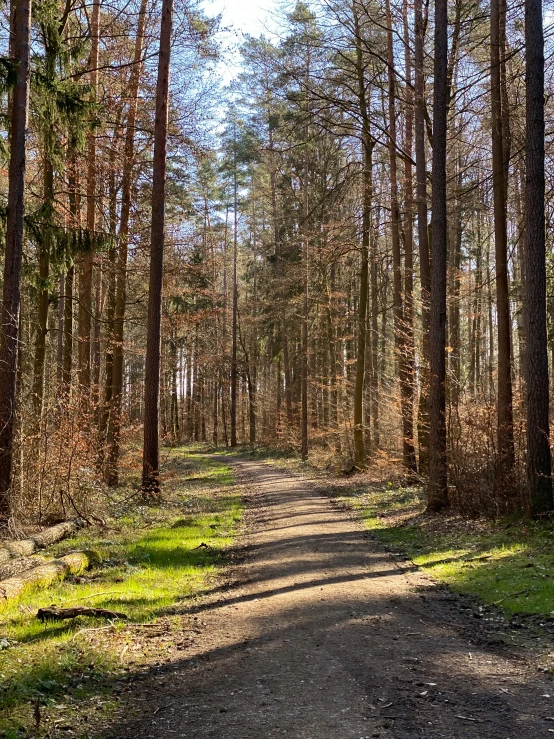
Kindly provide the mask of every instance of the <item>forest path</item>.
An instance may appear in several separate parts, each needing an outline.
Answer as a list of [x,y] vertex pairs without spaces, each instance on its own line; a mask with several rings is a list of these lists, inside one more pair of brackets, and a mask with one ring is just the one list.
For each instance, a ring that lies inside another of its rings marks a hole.
[[140,707],[140,719],[111,729],[108,737],[163,738],[176,737],[226,739],[357,739],[368,737],[387,739],[537,739],[554,734],[554,685],[497,641],[486,638],[477,619],[459,613],[459,603],[447,594],[429,588],[430,580],[421,572],[382,549],[348,512],[340,510],[308,482],[257,462],[239,460],[233,463],[250,486],[253,505],[249,524],[246,561],[238,565],[233,582],[218,589],[191,608],[199,625],[193,642],[143,679],[132,692]]

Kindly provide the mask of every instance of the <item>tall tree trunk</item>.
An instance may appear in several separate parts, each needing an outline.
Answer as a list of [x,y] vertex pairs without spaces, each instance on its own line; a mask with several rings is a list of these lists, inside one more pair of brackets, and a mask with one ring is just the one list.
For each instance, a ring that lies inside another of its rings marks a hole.
[[235,128],[234,147],[234,223],[233,246],[233,283],[232,306],[232,346],[231,369],[231,447],[237,447],[237,406],[238,374],[237,351],[238,292],[237,275],[238,245],[238,216],[237,193],[237,173],[236,150],[236,130]]
[[415,377],[416,376],[413,316],[414,309],[413,284],[413,171],[412,162],[414,126],[414,104],[412,88],[412,72],[411,43],[408,16],[408,1],[403,1],[403,13],[406,89],[405,130],[404,149],[407,156],[404,163],[404,181],[405,203],[404,236],[404,315],[403,319],[405,340],[403,356],[405,379],[405,399],[403,412],[404,426],[404,436],[408,438],[409,443],[406,460],[408,468],[415,472],[417,468],[414,447],[414,411]]
[[301,328],[301,458],[307,460],[309,442],[308,419],[308,389],[309,359],[308,355],[309,329],[308,325],[309,315],[309,185],[309,140],[310,130],[309,126],[310,112],[309,85],[311,58],[310,45],[308,41],[305,77],[306,111],[305,109],[306,120],[304,134],[304,140],[303,183],[302,222],[303,300]]
[[433,133],[432,249],[430,323],[430,379],[429,408],[430,414],[428,510],[436,513],[448,505],[446,417],[445,390],[446,306],[447,236],[446,168],[447,114],[448,16],[447,0],[435,0],[435,46],[434,69]]
[[[92,307],[93,266],[94,254],[90,252],[82,256],[80,274],[80,288],[78,320],[78,375],[82,398],[86,409],[89,405],[91,385],[91,341]],[[97,177],[96,148],[96,137],[94,132],[90,132],[88,138],[88,148],[87,157],[88,161],[87,180],[87,229],[90,235],[94,234],[96,222],[96,181]],[[98,80],[99,46],[99,24],[100,0],[94,0],[91,22],[91,43],[90,66],[91,70],[90,83],[94,96],[97,92]]]
[[163,0],[162,9],[156,96],[156,114],[155,118],[152,201],[151,250],[145,379],[144,412],[143,489],[146,493],[159,494],[160,488],[159,473],[159,396],[163,267],[163,256],[165,236],[165,204],[170,62],[173,13],[173,0]]
[[358,100],[362,124],[362,179],[363,185],[362,234],[358,310],[358,324],[355,385],[354,390],[354,460],[357,468],[365,468],[366,458],[364,422],[364,391],[366,364],[367,315],[369,292],[369,251],[372,201],[372,157],[374,143],[371,134],[368,106],[366,96],[366,85],[358,13],[354,3],[354,22],[356,57],[356,67],[358,86]]
[[118,481],[118,466],[122,413],[122,401],[124,366],[124,323],[126,308],[127,282],[127,266],[133,168],[135,157],[135,131],[140,81],[143,64],[143,51],[146,22],[147,0],[141,0],[134,53],[133,66],[130,79],[129,90],[130,103],[127,117],[121,190],[122,194],[115,294],[112,371],[112,392],[107,435],[108,456],[106,468],[106,483],[114,487]]
[[8,517],[11,509],[10,501],[13,461],[13,444],[15,424],[17,366],[20,310],[20,289],[23,239],[24,195],[26,164],[25,134],[27,128],[30,44],[31,0],[18,0],[10,30],[10,48],[17,66],[17,73],[12,100],[10,120],[10,151],[7,222],[4,267],[0,343],[0,521]]
[[428,227],[427,181],[425,142],[424,47],[427,18],[423,16],[422,0],[415,0],[414,8],[415,18],[414,58],[415,76],[414,99],[414,125],[416,168],[417,220],[420,269],[422,332],[421,389],[418,418],[419,464],[420,472],[426,473],[428,467],[429,424],[428,411],[429,373],[429,347],[430,307],[429,303],[431,290]]
[[391,206],[391,232],[393,267],[393,291],[395,326],[395,346],[401,396],[402,436],[403,460],[404,466],[410,470],[415,470],[415,453],[413,439],[413,399],[409,381],[409,372],[407,364],[406,329],[403,302],[400,239],[400,218],[398,198],[396,111],[395,99],[396,93],[392,19],[390,7],[390,0],[386,0],[387,29],[388,93],[389,151]]
[[370,271],[371,293],[371,376],[370,381],[372,405],[371,407],[373,450],[375,451],[379,450],[380,446],[379,387],[379,333],[378,329],[379,307],[378,268],[377,240],[375,236],[374,231],[370,223]]
[[491,0],[491,101],[494,216],[497,316],[498,331],[497,410],[497,458],[496,481],[499,494],[505,496],[515,461],[513,419],[513,403],[511,369],[511,325],[508,278],[507,230],[507,190],[504,133],[503,129],[504,119],[502,104],[501,64],[505,54],[505,48],[502,48],[501,27],[505,25],[506,8],[502,0]]
[[526,224],[525,267],[526,375],[527,431],[527,506],[529,514],[537,514],[553,509],[551,470],[551,457],[549,439],[549,393],[546,314],[545,215],[545,197],[544,44],[542,0],[525,0],[526,91],[526,183],[525,202]]
[[[99,436],[98,459],[99,469],[104,472],[105,480],[108,476],[104,464],[108,448],[107,444],[108,440],[107,436],[113,395],[113,365],[114,343],[114,327],[116,296],[117,252],[115,243],[111,243],[108,258],[107,291],[106,334],[104,392],[101,406],[99,410]],[[117,195],[115,166],[116,140],[119,132],[120,116],[120,111],[118,111],[116,123],[114,127],[112,144],[109,159],[109,215],[110,233],[115,235],[117,223]],[[96,324],[100,326],[100,320]]]

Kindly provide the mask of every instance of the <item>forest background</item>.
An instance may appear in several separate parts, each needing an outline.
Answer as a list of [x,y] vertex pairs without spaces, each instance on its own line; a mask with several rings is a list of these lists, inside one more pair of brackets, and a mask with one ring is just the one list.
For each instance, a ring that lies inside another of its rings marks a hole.
[[[373,465],[401,467],[408,479],[429,480],[428,508],[497,515],[517,509],[535,515],[553,509],[548,408],[554,364],[554,307],[551,217],[552,25],[549,13],[540,2],[508,7],[506,1],[332,0],[282,5],[271,14],[268,34],[235,40],[222,19],[197,2],[69,2],[20,0],[4,10],[2,39],[3,217],[6,226],[1,401],[0,511],[6,521],[48,522],[70,514],[99,515],[103,496],[140,463],[139,440],[144,430],[168,444],[262,445],[292,450],[350,471]],[[13,157],[22,129],[16,127],[25,35],[17,13],[30,16],[29,101],[24,130],[26,169]],[[153,309],[152,266],[164,245],[160,342],[147,339],[148,302]],[[165,192],[151,183],[161,100],[168,112]],[[18,175],[24,187],[19,277],[14,282],[12,241],[16,210],[9,205]],[[170,85],[161,99],[159,18],[172,20]],[[160,355],[149,381],[147,350],[159,344]],[[165,234],[156,239],[151,216],[165,213]],[[156,493],[160,470],[153,465]]]

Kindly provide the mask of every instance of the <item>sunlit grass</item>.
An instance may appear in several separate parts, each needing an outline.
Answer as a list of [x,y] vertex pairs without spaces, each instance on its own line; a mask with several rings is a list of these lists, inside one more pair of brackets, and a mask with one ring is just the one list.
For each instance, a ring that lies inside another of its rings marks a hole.
[[552,523],[510,519],[498,521],[472,520],[454,516],[442,516],[428,517],[423,515],[424,497],[421,490],[414,488],[399,488],[387,483],[373,486],[356,487],[340,493],[345,502],[358,510],[368,528],[381,540],[407,556],[436,579],[449,585],[453,590],[478,596],[485,603],[498,605],[510,615],[518,613],[547,617],[554,614],[554,530]]
[[[76,549],[93,549],[101,563],[82,577],[65,580],[39,592],[25,594],[19,601],[4,606],[0,613],[0,736],[23,736],[35,722],[37,706],[64,706],[54,710],[63,716],[77,710],[84,700],[95,701],[105,715],[117,704],[111,693],[112,682],[124,670],[120,651],[133,644],[132,624],[147,624],[163,616],[173,629],[180,625],[171,615],[178,604],[207,590],[225,557],[225,551],[232,542],[241,518],[241,493],[232,486],[232,471],[226,464],[198,455],[185,454],[183,450],[172,450],[164,469],[164,504],[146,507],[138,497],[126,507],[107,532],[85,533],[55,546],[56,555]],[[126,613],[129,619],[110,626],[106,620],[80,617],[71,621],[42,623],[36,619],[37,609],[53,604],[63,607],[78,605],[96,606]],[[100,629],[95,645],[80,636],[90,629]],[[53,725],[33,728],[33,736],[46,735]]]

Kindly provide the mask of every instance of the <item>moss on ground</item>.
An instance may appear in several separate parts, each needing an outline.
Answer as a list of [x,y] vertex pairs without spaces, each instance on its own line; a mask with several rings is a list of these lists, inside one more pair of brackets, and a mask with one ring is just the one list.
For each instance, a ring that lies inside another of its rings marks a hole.
[[[112,506],[120,512],[105,530],[85,530],[77,537],[60,542],[48,551],[59,555],[77,549],[91,549],[98,553],[100,563],[82,576],[67,579],[39,592],[27,593],[15,603],[4,604],[0,613],[0,737],[88,736],[72,728],[86,705],[88,716],[101,713],[104,719],[117,708],[118,700],[114,695],[114,680],[164,655],[173,634],[183,632],[183,616],[179,615],[179,604],[208,590],[237,531],[242,514],[241,493],[233,484],[232,472],[228,465],[182,449],[172,449],[164,467],[164,500],[158,505],[145,505],[128,487],[121,489]],[[110,623],[103,620],[80,617],[71,621],[42,623],[35,618],[37,609],[54,603],[59,606],[90,605],[126,612],[129,622]],[[150,637],[146,644],[137,636],[147,632]]]

